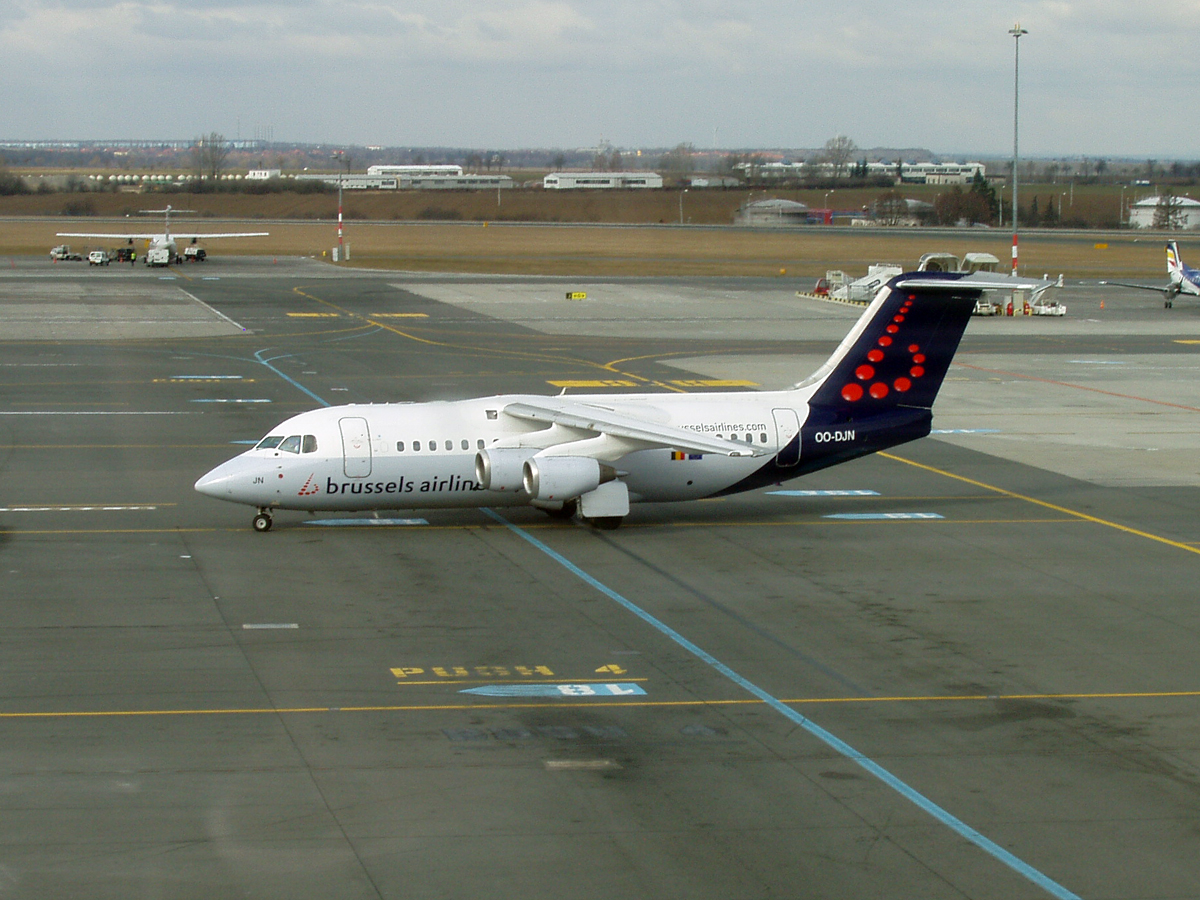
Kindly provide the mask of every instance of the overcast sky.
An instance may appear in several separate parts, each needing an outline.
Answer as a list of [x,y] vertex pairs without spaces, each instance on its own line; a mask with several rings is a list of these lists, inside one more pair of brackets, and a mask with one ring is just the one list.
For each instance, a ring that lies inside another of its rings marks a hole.
[[278,141],[491,148],[596,146],[603,139],[622,149],[692,143],[699,148],[813,147],[840,132],[861,146],[924,147],[949,155],[1004,155],[1012,152],[1014,39],[1007,33],[1017,19],[1029,33],[1020,40],[1021,155],[1200,159],[1200,142],[1191,123],[1200,71],[1200,0],[1035,0],[1013,4],[967,0],[861,0],[849,3],[759,0],[195,0],[0,0],[1,139],[191,138],[214,130],[232,138],[270,134]]

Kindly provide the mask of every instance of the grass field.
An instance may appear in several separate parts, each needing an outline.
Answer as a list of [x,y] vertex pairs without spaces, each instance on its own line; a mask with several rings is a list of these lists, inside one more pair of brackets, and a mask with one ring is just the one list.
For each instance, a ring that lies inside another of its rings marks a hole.
[[[700,275],[817,277],[834,268],[858,276],[871,264],[886,262],[912,268],[925,252],[991,252],[1008,268],[1012,234],[1002,229],[826,229],[818,225],[788,230],[678,227],[678,192],[549,195],[545,192],[508,192],[497,207],[495,193],[378,192],[348,198],[345,240],[351,251],[351,265],[421,271],[598,276]],[[58,238],[59,231],[125,232],[158,230],[162,217],[136,215],[140,209],[185,205],[196,213],[172,220],[176,231],[270,231],[269,237],[209,242],[207,248],[212,255],[327,256],[336,242],[336,195],[149,195],[96,193],[0,198],[0,245],[0,255],[48,256],[49,248],[64,241],[78,250],[115,247],[120,241]],[[1033,231],[1021,232],[1022,273],[1107,278],[1156,278],[1165,275],[1164,235],[1140,232]],[[727,225],[746,192],[696,191],[682,196],[685,215]],[[579,225],[539,225],[523,220],[533,216],[520,205],[538,204],[542,217],[574,216]],[[90,215],[62,215],[63,204],[72,201],[91,201]],[[1185,258],[1200,258],[1200,238],[1181,242]],[[452,222],[422,221],[430,210],[458,219]],[[586,223],[593,221],[647,223],[615,228]],[[500,211],[518,222],[485,218]]]

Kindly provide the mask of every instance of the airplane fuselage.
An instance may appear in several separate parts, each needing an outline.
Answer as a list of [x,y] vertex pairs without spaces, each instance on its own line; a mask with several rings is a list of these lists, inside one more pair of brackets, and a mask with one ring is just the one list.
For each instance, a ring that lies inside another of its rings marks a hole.
[[[527,505],[534,499],[522,483],[520,462],[537,454],[552,431],[501,413],[507,405],[546,398],[512,395],[459,401],[330,407],[302,413],[283,422],[260,444],[212,471],[196,487],[211,496],[265,509],[350,510]],[[908,410],[906,428],[894,432],[896,416],[888,417],[885,440],[876,421],[832,426],[810,425],[807,403],[797,408],[798,391],[779,392],[675,395],[577,395],[570,399],[712,437],[743,442],[761,455],[735,457],[652,448],[631,451],[609,462],[628,489],[630,502],[692,500],[778,482],[837,462],[928,434],[930,417],[928,410]],[[508,457],[486,487],[479,480],[479,453]]]

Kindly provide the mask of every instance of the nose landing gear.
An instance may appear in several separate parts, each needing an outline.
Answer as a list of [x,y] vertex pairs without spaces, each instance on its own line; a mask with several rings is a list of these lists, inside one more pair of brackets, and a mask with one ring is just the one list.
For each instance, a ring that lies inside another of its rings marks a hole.
[[262,533],[269,531],[273,525],[273,520],[270,514],[264,510],[260,509],[258,513],[254,518],[252,524],[255,531]]

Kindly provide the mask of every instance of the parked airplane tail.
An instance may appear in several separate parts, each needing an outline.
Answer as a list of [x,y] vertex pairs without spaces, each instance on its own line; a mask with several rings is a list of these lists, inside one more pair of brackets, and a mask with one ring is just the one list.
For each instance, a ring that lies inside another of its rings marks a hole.
[[931,408],[975,305],[985,289],[1033,289],[1043,283],[984,273],[972,274],[922,272],[896,276],[879,294],[828,361],[799,388],[817,385],[808,403],[829,423],[857,420],[899,408]]
[[1166,246],[1167,268],[1167,272],[1173,283],[1177,283],[1182,280],[1184,273],[1184,268],[1180,256],[1177,243],[1174,241],[1169,241]]

